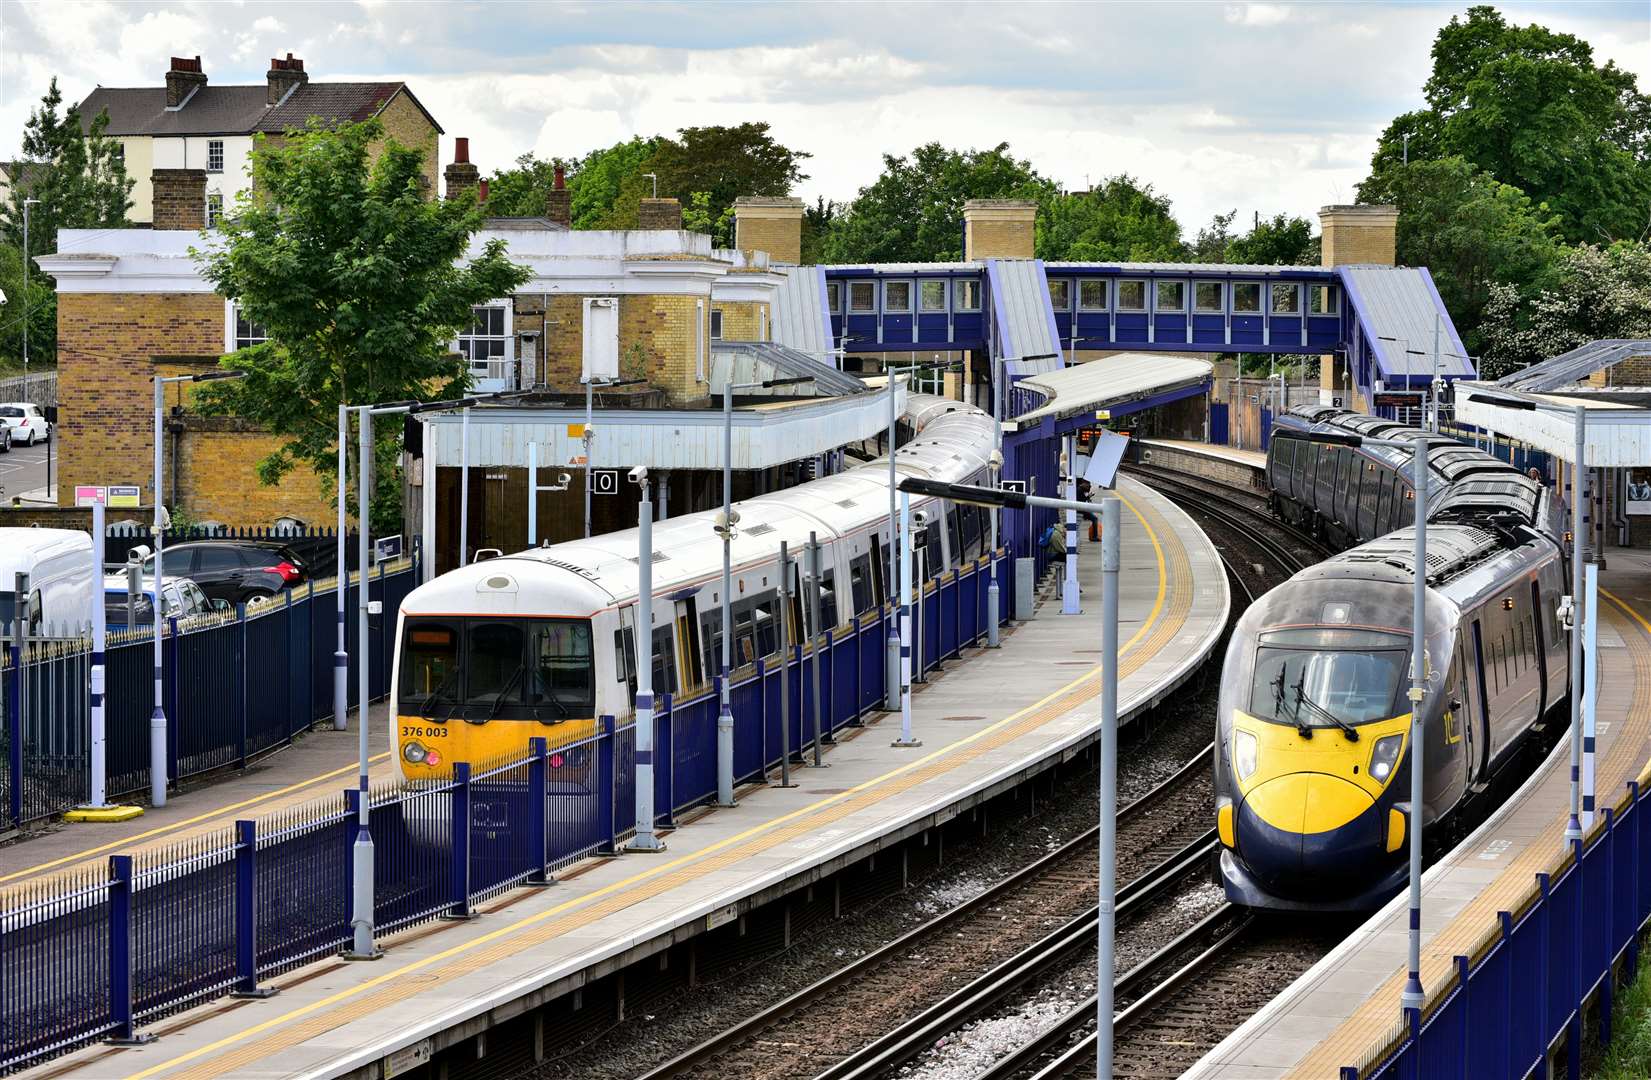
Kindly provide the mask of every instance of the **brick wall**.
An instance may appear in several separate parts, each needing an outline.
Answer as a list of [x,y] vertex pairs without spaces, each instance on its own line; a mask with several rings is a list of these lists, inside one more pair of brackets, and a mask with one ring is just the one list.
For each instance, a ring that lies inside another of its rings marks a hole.
[[[439,169],[439,145],[437,132],[423,112],[408,99],[406,93],[397,93],[379,114],[387,138],[391,138],[403,146],[420,149],[425,153],[423,170],[429,195],[435,195]],[[375,161],[382,142],[373,146],[372,153]]]
[[336,522],[336,493],[329,480],[325,487],[314,471],[304,464],[294,468],[278,485],[265,485],[258,480],[257,464],[286,441],[232,418],[186,418],[182,436],[167,446],[170,453],[176,445],[180,455],[177,485],[167,491],[172,505],[184,508],[195,521],[217,520],[232,525],[272,525],[279,517],[295,517],[310,525],[324,525]]
[[795,264],[801,263],[801,231],[804,207],[801,199],[788,197],[740,197],[735,200],[735,246],[740,249],[767,252],[773,261]]
[[1391,266],[1396,264],[1396,241],[1397,207],[1390,205],[1337,205],[1322,207],[1319,213],[1322,234],[1321,265],[1328,267],[1353,264],[1375,264]]
[[1002,258],[1033,258],[1034,252],[1036,204],[1030,201],[1014,200],[967,200],[964,209],[965,237],[965,259]]
[[[694,378],[697,368],[695,322],[701,297],[660,295],[620,295],[619,300],[619,346],[621,378],[646,378],[675,404],[704,399],[709,385]],[[549,297],[547,341],[541,341],[545,382],[554,389],[569,392],[579,391],[583,351],[583,302],[587,297],[580,295],[554,294]],[[517,329],[539,328],[541,307],[537,297],[516,299]],[[699,340],[704,343],[706,363],[709,367],[711,305],[707,300]],[[725,337],[730,333],[725,322]]]
[[199,169],[154,169],[151,173],[153,192],[153,228],[158,229],[198,230],[205,227],[205,197],[206,173]]
[[718,301],[711,304],[712,310],[722,312],[722,339],[733,341],[751,341],[766,340],[772,334],[765,334],[764,329],[772,330],[768,320],[768,304],[755,301]]
[[680,202],[674,198],[645,198],[640,200],[638,214],[638,229],[646,230],[676,231],[682,229],[682,216]]

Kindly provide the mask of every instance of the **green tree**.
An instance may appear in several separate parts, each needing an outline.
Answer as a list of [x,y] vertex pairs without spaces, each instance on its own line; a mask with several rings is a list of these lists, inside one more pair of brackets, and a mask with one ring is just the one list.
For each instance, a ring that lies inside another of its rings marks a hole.
[[686,230],[705,234],[711,237],[714,244],[720,247],[729,247],[733,245],[734,215],[732,207],[724,208],[719,215],[714,214],[710,193],[701,191],[690,195],[682,211],[682,227]]
[[814,206],[805,207],[801,238],[801,262],[805,265],[819,264],[824,261],[823,255],[831,232],[836,228],[842,208],[836,203],[818,195]]
[[1543,287],[1523,290],[1511,283],[1496,283],[1490,288],[1482,325],[1483,350],[1480,371],[1483,378],[1497,378],[1597,339],[1651,339],[1651,247],[1644,241],[1623,241],[1607,247],[1584,245],[1566,251],[1554,266],[1552,277]]
[[686,207],[694,193],[706,192],[712,221],[719,220],[738,196],[787,196],[797,183],[808,178],[801,170],[802,163],[812,155],[783,146],[772,137],[768,123],[749,122],[733,126],[688,127],[679,130],[676,138],[658,139],[648,170],[657,173],[661,197],[677,197]]
[[1231,238],[1228,243],[1222,261],[1237,264],[1262,265],[1311,265],[1319,262],[1319,243],[1312,231],[1312,225],[1307,219],[1280,212],[1271,218],[1258,220],[1249,233]]
[[1234,237],[1231,227],[1237,213],[1236,208],[1224,214],[1217,212],[1209,225],[1201,227],[1190,247],[1189,255],[1193,261],[1207,263],[1219,263],[1225,261],[1227,248]]
[[546,208],[546,194],[554,185],[554,169],[558,164],[567,165],[562,159],[538,160],[532,152],[518,156],[514,168],[495,171],[488,179],[489,191],[486,211],[489,216],[504,217],[534,217],[544,215]]
[[1187,247],[1182,243],[1180,228],[1171,211],[1170,199],[1125,173],[1107,179],[1089,192],[1056,195],[1047,199],[1045,212],[1040,215],[1036,250],[1039,257],[1052,260],[1109,261],[1175,261],[1186,257]]
[[649,183],[642,174],[650,171],[649,164],[658,145],[658,138],[634,137],[607,148],[595,150],[574,162],[568,182],[571,203],[573,227],[580,229],[615,229],[636,227],[639,199],[650,191]]
[[1479,326],[1494,283],[1507,283],[1524,294],[1544,280],[1560,250],[1553,238],[1558,226],[1554,215],[1537,206],[1517,188],[1503,184],[1456,156],[1433,161],[1415,161],[1395,178],[1390,196],[1399,208],[1396,243],[1398,259],[1402,264],[1427,267],[1470,353],[1477,355],[1483,345]]
[[[471,238],[483,222],[473,198],[428,200],[421,191],[422,152],[387,140],[371,159],[383,126],[374,120],[328,130],[316,122],[276,144],[259,140],[251,157],[255,195],[244,196],[220,227],[221,242],[192,253],[219,294],[238,303],[246,316],[266,329],[270,341],[225,356],[223,366],[247,370],[249,378],[211,384],[199,399],[208,411],[251,419],[286,440],[258,466],[262,482],[277,484],[298,461],[307,462],[324,474],[336,472],[335,419],[337,404],[448,397],[460,393],[470,381],[467,366],[449,347],[457,332],[471,321],[471,306],[511,294],[530,274],[508,260],[503,242],[494,240],[467,259]],[[381,485],[376,502],[390,519],[374,526],[393,525],[396,511]],[[392,446],[400,431],[389,431],[382,438]]]
[[933,142],[916,147],[909,156],[884,155],[883,173],[839,211],[821,246],[825,262],[883,262],[956,260],[962,257],[962,214],[967,199],[1032,199],[1046,205],[1056,194],[1055,184],[1039,175],[1029,162],[1013,157],[1006,142],[987,150],[956,151]]
[[[63,99],[55,78],[27,122],[22,141],[23,164],[16,171],[7,201],[0,203],[0,237],[13,251],[0,261],[0,274],[9,275],[3,287],[11,300],[0,319],[0,359],[20,356],[23,337],[21,260],[57,250],[57,232],[64,228],[109,228],[126,226],[133,181],[127,177],[118,142],[104,134],[109,121],[106,111],[86,122],[75,104],[60,113]],[[31,359],[52,360],[55,356],[55,293],[49,279],[30,267],[29,344]],[[29,208],[29,251],[23,254],[24,199],[39,200]],[[8,278],[15,266],[16,284]]]
[[1410,132],[1410,162],[1459,155],[1501,182],[1516,187],[1557,212],[1562,236],[1575,243],[1644,238],[1651,215],[1651,100],[1639,92],[1634,76],[1610,63],[1596,66],[1591,45],[1579,38],[1537,25],[1512,26],[1492,7],[1478,5],[1440,30],[1432,49],[1433,71],[1424,88],[1428,109],[1398,117],[1380,139],[1369,177],[1358,189],[1361,202],[1388,201],[1403,169],[1403,135]]

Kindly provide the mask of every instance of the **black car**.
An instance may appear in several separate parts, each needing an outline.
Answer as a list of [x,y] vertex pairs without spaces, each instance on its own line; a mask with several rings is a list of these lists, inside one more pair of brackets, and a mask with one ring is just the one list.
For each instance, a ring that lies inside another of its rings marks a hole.
[[[190,578],[211,598],[240,603],[271,596],[283,589],[302,584],[307,580],[304,564],[290,547],[275,541],[241,540],[205,540],[168,545],[163,552],[163,563],[167,574]],[[152,557],[145,572],[152,573]]]

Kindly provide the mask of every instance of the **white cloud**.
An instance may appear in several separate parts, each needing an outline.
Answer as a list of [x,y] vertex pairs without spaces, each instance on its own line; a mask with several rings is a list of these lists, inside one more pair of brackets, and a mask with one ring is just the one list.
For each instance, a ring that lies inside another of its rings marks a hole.
[[1278,25],[1289,20],[1292,15],[1292,10],[1288,5],[1276,3],[1247,3],[1227,6],[1225,13],[1226,22],[1240,25],[1264,27]]

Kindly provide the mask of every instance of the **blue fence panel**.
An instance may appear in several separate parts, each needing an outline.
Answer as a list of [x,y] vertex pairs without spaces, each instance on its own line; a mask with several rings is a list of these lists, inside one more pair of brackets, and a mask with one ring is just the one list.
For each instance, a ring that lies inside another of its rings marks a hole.
[[167,711],[172,728],[176,767],[172,775],[173,780],[236,763],[241,737],[242,680],[247,659],[241,624],[231,621],[170,636],[175,659],[168,664],[167,681],[173,701]]
[[[393,800],[374,799],[369,819],[375,858],[375,924],[382,930],[396,929],[433,917],[447,908],[452,898],[453,783],[446,783],[404,793]],[[354,844],[354,823],[347,821],[343,839]]]
[[[715,792],[716,768],[714,733],[719,706],[718,694],[712,692],[685,703],[672,702],[671,767],[674,778],[673,809],[680,810],[703,801],[707,792]],[[630,737],[626,737],[615,745],[616,782],[623,787],[624,795],[617,805],[621,807],[621,820],[634,825],[634,803],[629,780],[618,773],[629,773],[631,760]]]
[[[627,722],[616,729],[613,739],[613,784],[614,830],[616,838],[620,843],[634,835],[636,822],[635,801],[635,760],[634,723]],[[709,724],[714,728],[715,708],[714,699],[703,699],[693,707],[676,710],[679,722],[672,741],[684,740],[684,726],[689,729],[687,734],[691,735],[696,716],[704,716],[706,703],[711,701],[711,710],[708,715]],[[685,806],[704,799],[702,795],[697,798],[679,793],[678,797]],[[713,791],[715,780],[713,753],[710,776]],[[695,786],[690,792],[703,790]]]
[[1429,1022],[1422,1030],[1419,1057],[1422,1074],[1428,1076],[1465,1076],[1464,1043],[1466,1015],[1467,1011],[1464,995],[1466,984],[1455,988],[1447,999],[1437,1007]]
[[46,819],[89,798],[90,712],[89,694],[90,658],[77,641],[39,642],[31,650],[35,662],[23,665],[19,681],[20,695],[15,763],[20,765],[22,778],[17,797],[18,823]]
[[337,951],[349,938],[349,920],[351,868],[348,850],[356,832],[353,817],[347,817],[341,804],[337,804],[310,820],[278,821],[267,833],[257,837],[256,898],[258,944],[256,968],[259,975],[282,973],[316,957]]
[[149,788],[149,732],[154,700],[152,636],[134,634],[135,641],[107,649],[105,662],[106,696],[106,776],[110,797],[117,797]]
[[60,878],[52,881],[49,891],[27,887],[15,907],[9,907],[0,936],[0,997],[5,1003],[4,1023],[0,1025],[0,1068],[7,1068],[107,1033],[116,1026],[108,1008],[110,912],[108,871],[101,867],[76,872],[66,883]]
[[1606,972],[1613,951],[1611,935],[1613,893],[1610,884],[1612,847],[1610,830],[1601,833],[1581,866],[1584,913],[1579,917],[1581,945],[1576,962],[1580,972],[1582,993],[1588,994]]
[[[241,760],[285,743],[290,736],[294,692],[301,689],[307,680],[254,680],[250,670],[241,684],[245,700],[243,711],[245,729],[242,738],[244,749]],[[284,602],[276,601],[269,605],[273,610],[257,613],[243,622],[243,652],[246,664],[267,671],[290,672],[296,660],[290,649],[290,626],[294,618],[290,590]]]
[[220,836],[157,854],[134,878],[131,907],[133,1012],[136,1019],[151,1019],[183,1008],[199,999],[214,996],[234,983],[236,950],[234,837]]

